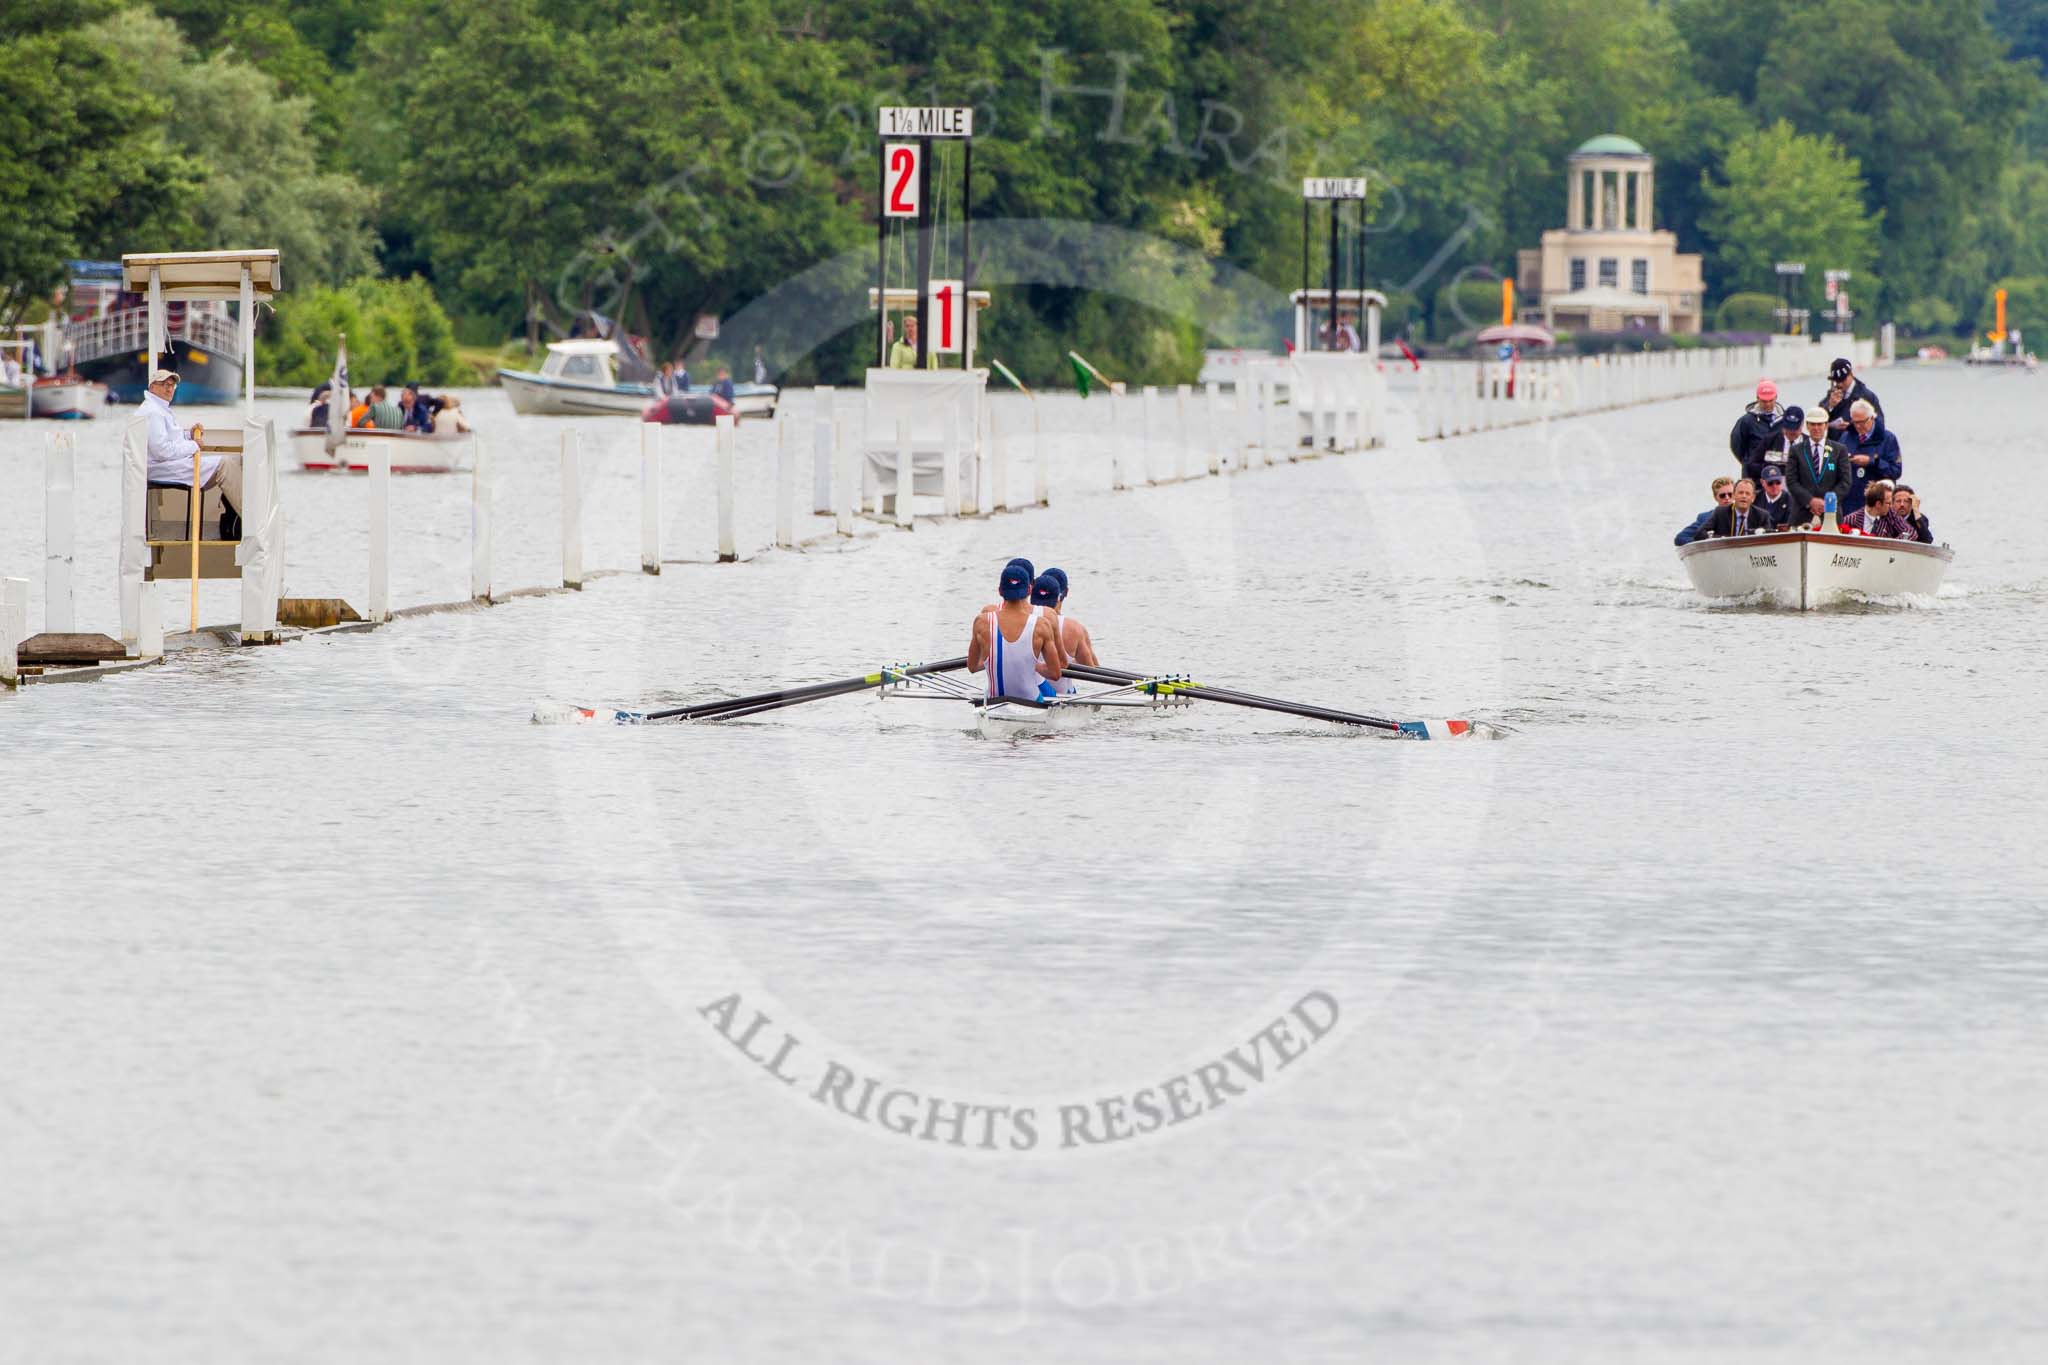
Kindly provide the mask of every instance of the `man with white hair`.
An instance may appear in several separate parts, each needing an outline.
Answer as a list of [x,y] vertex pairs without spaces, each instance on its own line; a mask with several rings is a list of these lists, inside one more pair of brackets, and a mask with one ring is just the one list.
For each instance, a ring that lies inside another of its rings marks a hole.
[[[170,405],[179,383],[179,375],[165,368],[153,370],[140,407],[149,422],[147,453],[147,483],[188,487],[192,486],[194,459],[203,438],[203,426],[195,423],[188,433],[178,425]],[[238,527],[243,478],[239,461],[204,455],[199,460],[201,490],[220,487],[227,511],[235,517],[223,516],[223,539],[239,539],[228,531]]]
[[1903,474],[1899,441],[1884,425],[1873,403],[1859,399],[1850,406],[1850,427],[1841,434],[1841,444],[1846,456],[1850,481],[1837,505],[1853,510],[1863,507],[1867,490],[1874,480],[1897,480]]

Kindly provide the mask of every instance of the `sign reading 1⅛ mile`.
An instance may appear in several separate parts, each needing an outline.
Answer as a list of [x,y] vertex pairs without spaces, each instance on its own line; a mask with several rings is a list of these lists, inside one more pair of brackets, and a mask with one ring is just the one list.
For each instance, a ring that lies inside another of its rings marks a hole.
[[880,107],[878,119],[878,131],[882,137],[948,137],[971,138],[973,130],[973,109],[969,107]]

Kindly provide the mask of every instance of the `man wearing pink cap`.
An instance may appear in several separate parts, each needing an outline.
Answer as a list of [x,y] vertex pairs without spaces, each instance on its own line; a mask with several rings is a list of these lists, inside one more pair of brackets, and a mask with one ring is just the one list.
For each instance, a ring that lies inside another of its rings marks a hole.
[[1741,468],[1744,476],[1754,478],[1761,468],[1764,455],[1778,433],[1784,411],[1778,402],[1778,390],[1774,382],[1766,379],[1758,383],[1754,401],[1746,407],[1731,432],[1729,449]]

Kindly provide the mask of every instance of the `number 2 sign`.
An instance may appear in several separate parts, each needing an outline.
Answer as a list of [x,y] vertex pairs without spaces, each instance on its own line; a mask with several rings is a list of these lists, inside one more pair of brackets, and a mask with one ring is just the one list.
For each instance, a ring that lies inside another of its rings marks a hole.
[[883,189],[883,214],[890,218],[918,218],[920,211],[920,146],[914,143],[886,143],[883,147],[884,180]]

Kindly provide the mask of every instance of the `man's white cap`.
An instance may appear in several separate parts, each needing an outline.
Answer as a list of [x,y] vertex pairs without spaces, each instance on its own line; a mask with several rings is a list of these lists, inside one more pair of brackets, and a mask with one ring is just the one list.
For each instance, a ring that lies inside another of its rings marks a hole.
[[176,372],[166,369],[158,369],[152,370],[148,385],[153,386],[168,380],[177,381],[180,377]]
[[1826,425],[1830,419],[1826,409],[1817,406],[1807,412],[1805,419],[1805,425],[1820,424]]

